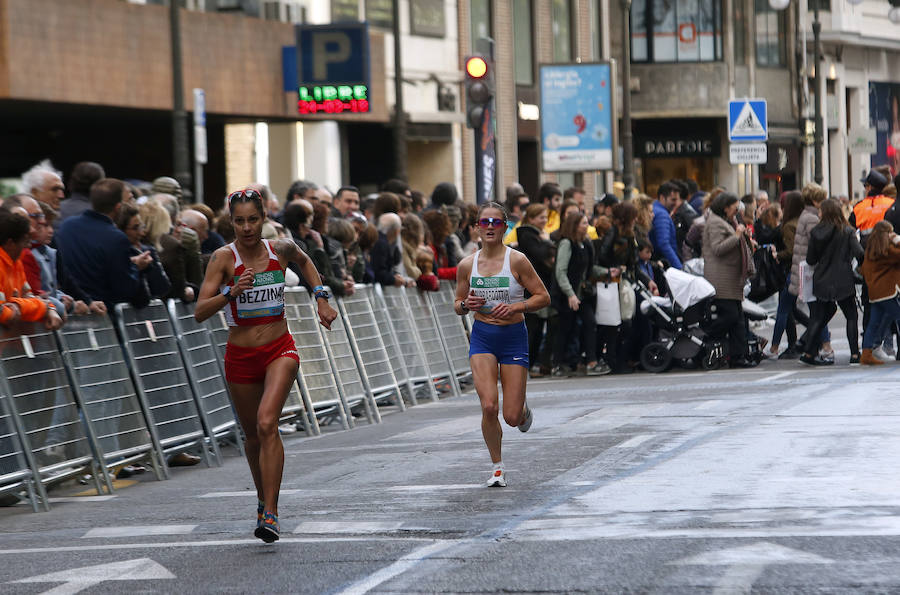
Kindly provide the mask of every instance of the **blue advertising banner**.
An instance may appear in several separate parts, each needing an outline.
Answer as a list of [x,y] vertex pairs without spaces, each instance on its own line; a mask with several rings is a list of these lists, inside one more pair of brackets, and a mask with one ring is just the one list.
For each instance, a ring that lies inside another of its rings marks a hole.
[[613,168],[613,120],[614,114],[611,92],[611,72],[609,63],[586,63],[581,64],[545,65],[540,66],[542,166],[544,171],[583,171],[606,170]]
[[869,82],[869,127],[876,129],[876,152],[872,157],[872,166],[883,165],[889,165],[893,176],[900,173],[900,84],[877,82]]

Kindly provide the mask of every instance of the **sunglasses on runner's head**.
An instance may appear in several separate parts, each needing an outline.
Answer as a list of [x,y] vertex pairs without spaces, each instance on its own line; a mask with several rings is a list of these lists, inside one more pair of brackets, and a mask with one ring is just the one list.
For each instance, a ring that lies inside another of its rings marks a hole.
[[504,219],[500,218],[486,217],[488,218],[481,218],[478,223],[481,228],[498,228],[502,227],[506,225],[506,221]]
[[239,201],[254,200],[262,200],[261,194],[257,191],[253,189],[246,189],[233,192],[228,197],[228,201],[230,202],[235,199]]

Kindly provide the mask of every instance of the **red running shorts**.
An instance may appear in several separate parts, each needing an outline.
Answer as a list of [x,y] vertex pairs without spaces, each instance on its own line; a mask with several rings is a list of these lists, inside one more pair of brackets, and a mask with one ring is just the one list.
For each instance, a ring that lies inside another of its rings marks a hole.
[[267,366],[277,359],[283,357],[288,357],[300,363],[299,356],[292,337],[288,332],[277,339],[264,345],[256,347],[243,347],[227,343],[225,357],[225,373],[226,379],[229,383],[244,384],[255,384],[264,382]]

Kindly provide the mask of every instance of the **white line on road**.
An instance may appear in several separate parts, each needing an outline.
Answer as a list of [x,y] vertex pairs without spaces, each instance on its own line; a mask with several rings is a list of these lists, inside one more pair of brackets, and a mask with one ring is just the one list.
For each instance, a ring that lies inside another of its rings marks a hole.
[[104,502],[118,497],[119,496],[114,494],[112,495],[83,496],[53,497],[49,498],[49,503],[81,502]]
[[[66,546],[7,549],[0,549],[0,556],[11,555],[58,553],[69,552],[103,551],[180,548],[194,548],[255,545],[261,546],[265,545],[259,539],[224,539],[220,540],[184,541],[155,542],[93,545],[83,544],[76,546]],[[277,544],[311,544],[353,542],[435,542],[435,538],[414,537],[406,536],[350,536],[346,537],[282,537]],[[447,540],[455,543],[460,540]]]
[[655,437],[655,434],[647,434],[643,435],[637,435],[626,441],[616,445],[615,448],[634,448]]
[[331,534],[342,533],[359,534],[395,531],[401,527],[403,523],[399,522],[359,521],[348,521],[322,522],[308,521],[301,524],[292,532],[296,534]]
[[[211,498],[234,497],[242,497],[255,498],[256,494],[251,490],[246,490],[244,491],[232,491],[212,492],[196,496],[196,498]],[[309,490],[291,489],[280,489],[280,495],[289,495],[298,494]]]
[[161,535],[182,535],[191,533],[198,525],[160,525],[158,526],[133,526],[111,527],[94,528],[87,532],[82,538],[104,538],[127,537],[139,537]]
[[423,560],[433,555],[444,551],[456,545],[458,541],[447,541],[432,544],[418,549],[400,558],[392,564],[382,569],[338,592],[341,595],[362,595],[381,585],[396,576],[405,572]]
[[696,410],[704,410],[713,408],[723,403],[723,400],[709,400],[711,401],[706,401],[702,403],[694,408]]
[[790,376],[796,373],[796,371],[787,371],[768,377],[764,377],[754,381],[754,383],[765,383],[780,379],[785,377]]

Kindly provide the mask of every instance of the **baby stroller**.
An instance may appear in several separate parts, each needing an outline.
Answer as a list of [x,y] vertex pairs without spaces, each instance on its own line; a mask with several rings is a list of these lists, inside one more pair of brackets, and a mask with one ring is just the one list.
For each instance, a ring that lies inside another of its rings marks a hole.
[[647,371],[656,373],[666,371],[675,359],[687,367],[693,367],[698,364],[705,369],[717,369],[726,363],[726,350],[721,342],[711,339],[702,328],[715,314],[715,307],[712,303],[715,296],[715,289],[705,278],[689,274],[670,267],[665,274],[672,298],[654,297],[642,282],[637,281],[637,288],[644,300],[641,304],[641,312],[649,318],[655,329],[656,340],[644,346],[640,354],[641,365]]

